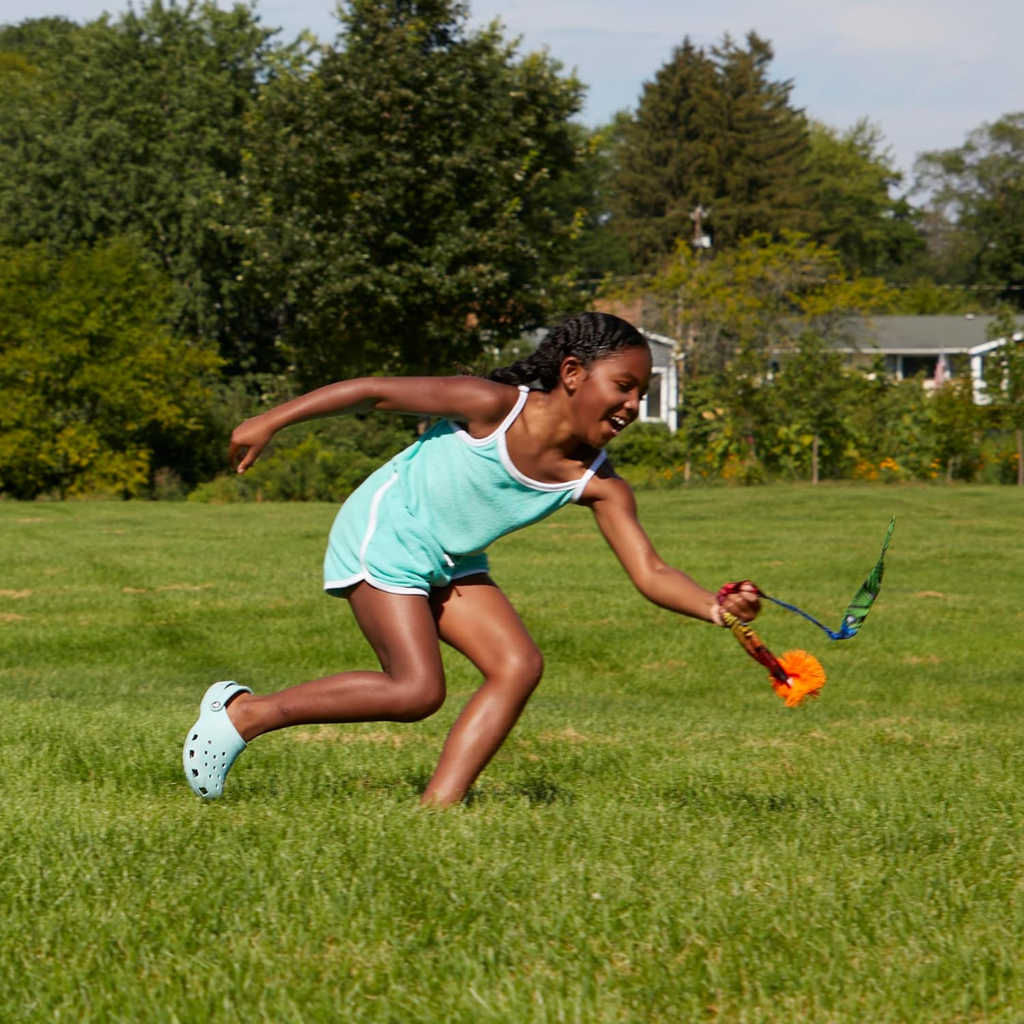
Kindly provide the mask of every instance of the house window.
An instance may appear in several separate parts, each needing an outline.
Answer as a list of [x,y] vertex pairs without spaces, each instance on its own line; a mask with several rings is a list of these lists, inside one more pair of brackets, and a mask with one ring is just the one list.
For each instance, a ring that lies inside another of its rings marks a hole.
[[665,420],[663,401],[664,390],[663,385],[664,369],[654,369],[650,380],[649,389],[646,396],[641,400],[640,411],[640,420],[645,421],[650,420],[661,421]]
[[915,356],[903,355],[902,360],[902,378],[910,378],[922,373],[927,377],[933,377],[936,369],[937,357],[933,356]]

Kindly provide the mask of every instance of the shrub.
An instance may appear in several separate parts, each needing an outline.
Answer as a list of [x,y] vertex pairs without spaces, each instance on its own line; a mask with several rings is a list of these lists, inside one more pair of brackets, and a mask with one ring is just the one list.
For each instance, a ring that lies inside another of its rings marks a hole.
[[43,244],[0,250],[0,389],[5,397],[0,410],[0,492],[19,498],[113,495],[127,498],[149,492],[155,450],[175,439],[181,447],[203,431],[203,418],[209,406],[213,376],[221,361],[210,345],[175,336],[166,325],[170,285],[130,240],[116,239],[91,249],[86,247],[59,255]]

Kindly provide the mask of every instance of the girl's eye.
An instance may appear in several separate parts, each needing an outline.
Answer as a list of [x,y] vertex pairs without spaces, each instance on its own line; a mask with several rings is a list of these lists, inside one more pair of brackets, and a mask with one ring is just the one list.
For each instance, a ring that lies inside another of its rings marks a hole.
[[626,392],[630,391],[632,389],[632,385],[627,382],[621,381],[617,383],[621,391]]

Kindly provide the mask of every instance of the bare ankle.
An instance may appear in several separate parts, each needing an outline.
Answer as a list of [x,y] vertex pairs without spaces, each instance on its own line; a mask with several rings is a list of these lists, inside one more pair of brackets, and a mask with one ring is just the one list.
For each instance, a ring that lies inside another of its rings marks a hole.
[[254,723],[254,717],[246,706],[255,699],[255,695],[248,693],[240,693],[228,704],[226,709],[229,719],[243,740],[247,743],[259,733]]
[[428,788],[423,794],[420,801],[420,808],[442,809],[459,804],[465,796],[465,791],[455,792],[450,791],[446,792],[439,789],[433,791]]

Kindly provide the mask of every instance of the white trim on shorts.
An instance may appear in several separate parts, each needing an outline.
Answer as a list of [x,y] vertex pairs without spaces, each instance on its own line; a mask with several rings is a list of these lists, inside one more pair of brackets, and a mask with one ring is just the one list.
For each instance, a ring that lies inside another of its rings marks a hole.
[[365,582],[376,589],[393,594],[404,595],[429,596],[429,591],[421,588],[401,587],[385,583],[376,579],[368,574],[361,573],[342,581],[324,581],[323,590],[330,592],[349,588],[361,582]]
[[325,581],[323,587],[327,591],[344,589],[364,581],[376,589],[393,594],[429,596],[429,590],[412,587],[401,587],[375,579],[366,563],[366,552],[377,526],[378,508],[384,493],[399,479],[396,471],[388,480],[377,489],[371,500],[366,529],[360,547],[358,555],[362,572],[341,581]]

